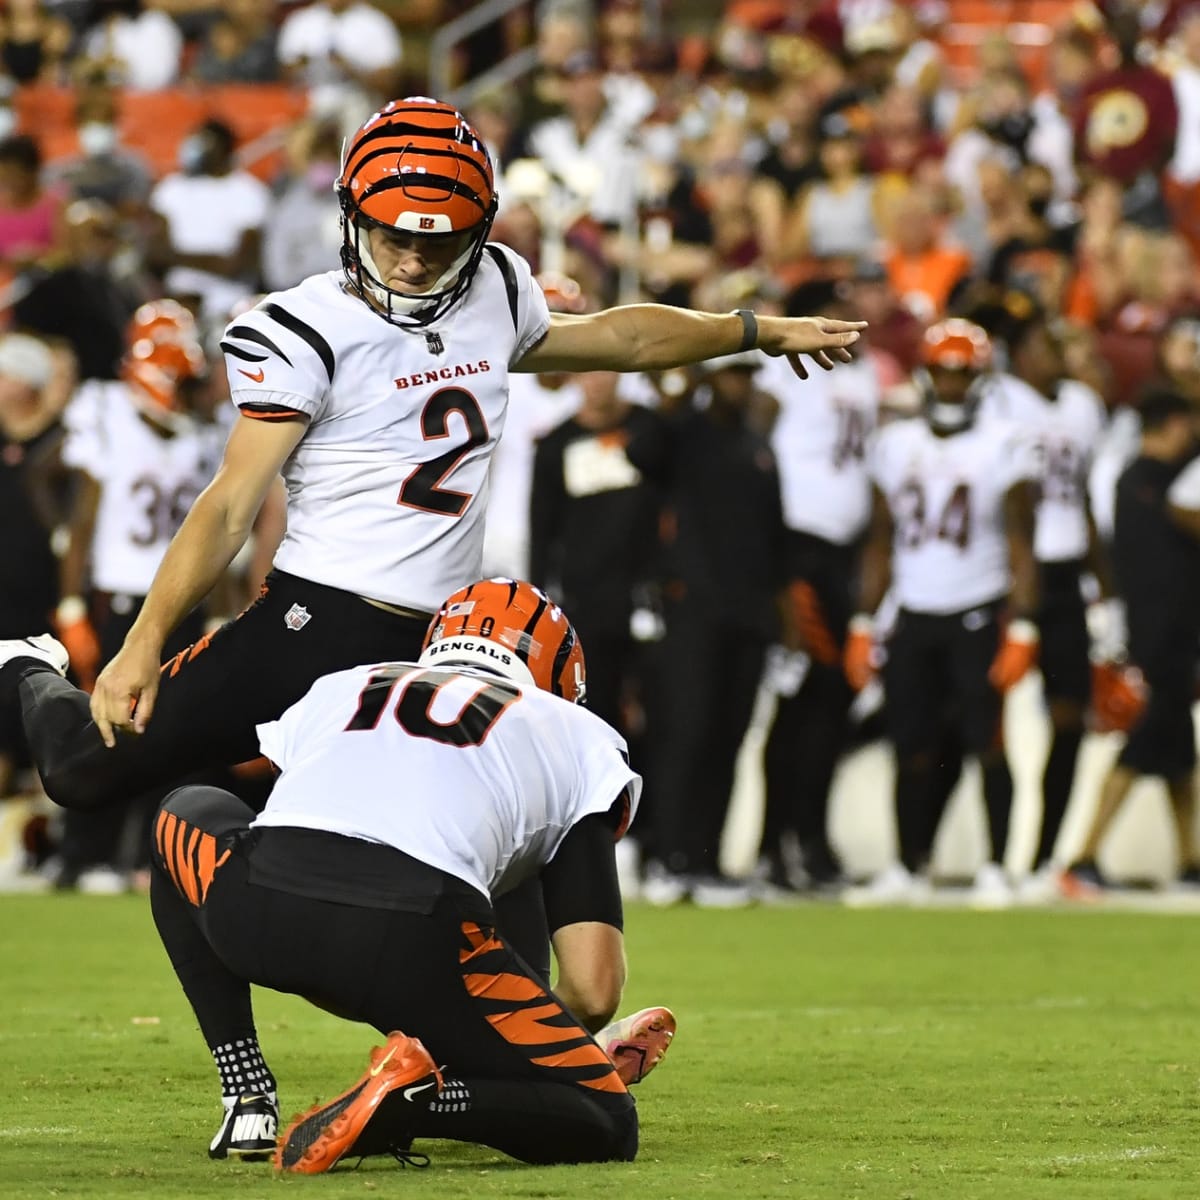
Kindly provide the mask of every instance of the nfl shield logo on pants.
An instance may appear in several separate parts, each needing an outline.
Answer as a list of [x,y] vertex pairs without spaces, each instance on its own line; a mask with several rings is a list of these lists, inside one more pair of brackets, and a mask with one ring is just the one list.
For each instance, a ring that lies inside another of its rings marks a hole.
[[310,621],[311,615],[305,607],[297,603],[292,605],[285,615],[284,620],[286,626],[293,631],[298,631]]

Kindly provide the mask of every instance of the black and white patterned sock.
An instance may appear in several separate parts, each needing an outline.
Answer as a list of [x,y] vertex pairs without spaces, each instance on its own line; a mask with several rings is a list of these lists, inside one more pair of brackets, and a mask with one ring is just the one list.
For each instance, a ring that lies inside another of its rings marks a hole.
[[436,1099],[432,1101],[428,1107],[428,1112],[443,1113],[463,1113],[469,1111],[471,1106],[471,1091],[462,1080],[443,1077],[442,1086]]
[[223,1044],[211,1049],[220,1077],[223,1102],[227,1108],[232,1106],[240,1095],[254,1094],[267,1096],[274,1102],[276,1098],[276,1082],[263,1057],[256,1036]]

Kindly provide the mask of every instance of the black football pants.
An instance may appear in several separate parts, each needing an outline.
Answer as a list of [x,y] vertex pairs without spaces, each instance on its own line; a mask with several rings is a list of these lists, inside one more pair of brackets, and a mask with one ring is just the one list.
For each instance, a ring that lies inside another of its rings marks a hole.
[[[344,1018],[419,1038],[443,1070],[447,1099],[416,1116],[382,1106],[354,1148],[360,1153],[383,1152],[389,1143],[411,1136],[479,1142],[531,1163],[632,1160],[637,1152],[638,1128],[635,1104],[602,1049],[496,930],[485,899],[461,881],[389,848],[333,835],[302,833],[324,839],[316,860],[335,863],[352,880],[377,870],[380,853],[390,856],[385,877],[396,886],[385,908],[302,894],[315,888],[299,859],[287,891],[255,881],[256,864],[271,852],[275,874],[295,843],[284,840],[296,830],[248,829],[253,813],[235,797],[217,788],[181,788],[166,799],[156,820],[152,908],[161,938],[210,1048],[255,1035],[250,984],[301,996]],[[411,1123],[388,1131],[396,1115]]]

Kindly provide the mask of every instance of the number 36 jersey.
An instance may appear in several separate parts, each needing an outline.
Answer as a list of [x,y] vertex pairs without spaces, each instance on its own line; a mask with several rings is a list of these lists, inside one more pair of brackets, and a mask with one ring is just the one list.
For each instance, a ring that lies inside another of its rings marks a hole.
[[481,575],[489,458],[505,424],[509,367],[545,334],[550,320],[544,297],[523,259],[505,248],[490,246],[464,299],[425,332],[408,332],[390,324],[360,298],[346,291],[340,271],[314,276],[289,291],[272,294],[228,325],[222,341],[233,401],[244,416],[267,421],[304,415],[309,426],[282,470],[287,490],[287,528],[274,565],[294,575],[392,604],[432,613],[449,592]]
[[587,815],[606,813],[624,792],[629,800],[625,826],[635,814],[642,781],[627,765],[625,740],[599,717],[550,693],[477,670],[422,667],[408,662],[359,667],[322,677],[276,721],[258,726],[261,751],[283,770],[256,824],[316,829],[387,844],[464,881],[490,897],[501,894],[540,870],[552,858],[569,830]]
[[1004,518],[1004,497],[1015,483],[1035,477],[1035,464],[1030,446],[1015,427],[995,420],[943,438],[935,434],[923,418],[909,418],[885,426],[876,434],[868,458],[872,478],[887,502],[893,521],[892,574],[897,601],[909,611],[937,614],[955,613],[1003,598],[1011,587],[1011,578]]
[[220,430],[181,419],[170,436],[155,431],[141,416],[124,382],[86,381],[76,392],[63,416],[68,435],[63,446],[63,462],[91,476],[101,487],[90,549],[91,586],[101,591],[136,596],[146,596],[170,540],[193,503],[212,477],[220,452]]

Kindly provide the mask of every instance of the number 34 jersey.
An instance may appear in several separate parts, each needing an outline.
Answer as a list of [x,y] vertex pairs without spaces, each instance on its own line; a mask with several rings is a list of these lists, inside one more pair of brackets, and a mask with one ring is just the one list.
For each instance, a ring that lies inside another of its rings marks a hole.
[[230,323],[222,340],[233,401],[244,416],[266,421],[305,415],[309,426],[282,471],[288,493],[286,534],[274,561],[281,570],[366,597],[432,613],[449,592],[481,575],[489,458],[503,429],[507,407],[509,367],[545,334],[550,320],[545,301],[524,260],[510,250],[490,245],[465,298],[425,332],[402,331],[344,288],[340,271],[314,276],[289,291],[272,294]]
[[125,383],[113,381],[88,381],[77,390],[63,417],[68,434],[63,447],[63,462],[91,476],[101,487],[91,543],[90,574],[94,589],[143,597],[148,591],[169,542],[194,501],[212,477],[220,451],[220,430],[182,419],[171,437],[155,431],[140,414]]
[[892,570],[894,592],[901,606],[910,611],[937,614],[957,613],[999,599],[1010,591],[1011,577],[1004,521],[1004,497],[1016,482],[1035,478],[1036,466],[1029,443],[1014,426],[995,420],[947,437],[936,436],[925,420],[919,417],[896,421],[878,430],[869,453],[869,467],[874,482],[887,501],[893,521]]
[[360,667],[322,677],[276,721],[258,726],[261,751],[283,771],[255,824],[317,829],[387,844],[467,882],[489,897],[501,894],[537,872],[553,857],[567,832],[586,815],[606,813],[624,792],[628,798],[627,825],[636,811],[642,780],[627,765],[625,740],[597,715],[538,688],[521,686],[485,672],[394,663]]

